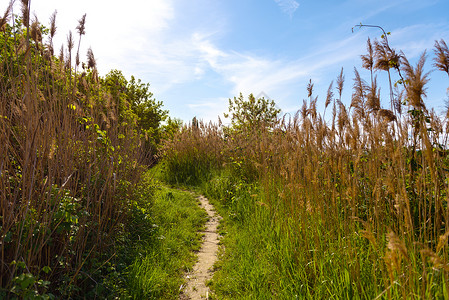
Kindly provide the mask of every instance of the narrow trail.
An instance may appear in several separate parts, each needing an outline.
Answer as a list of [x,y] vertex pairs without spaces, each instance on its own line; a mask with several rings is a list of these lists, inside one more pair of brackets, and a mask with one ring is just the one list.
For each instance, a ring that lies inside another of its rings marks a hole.
[[200,206],[205,209],[209,217],[209,219],[205,226],[205,230],[200,233],[204,234],[202,246],[198,253],[198,260],[192,271],[186,275],[187,283],[183,289],[179,299],[182,300],[192,299],[190,300],[205,299],[209,299],[210,290],[206,285],[206,282],[212,278],[213,272],[212,268],[217,258],[219,236],[217,232],[217,228],[219,221],[221,218],[215,211],[214,207],[210,204],[208,199],[203,196],[199,196]]

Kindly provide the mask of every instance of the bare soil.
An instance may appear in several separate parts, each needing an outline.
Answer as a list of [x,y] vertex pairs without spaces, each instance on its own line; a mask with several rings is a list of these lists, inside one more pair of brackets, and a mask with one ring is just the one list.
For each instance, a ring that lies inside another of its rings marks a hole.
[[209,219],[205,226],[205,230],[200,233],[204,234],[202,247],[197,254],[198,260],[192,271],[186,274],[187,281],[186,285],[182,287],[182,292],[180,296],[180,300],[185,300],[189,299],[193,300],[202,299],[209,299],[210,292],[208,287],[206,285],[207,281],[211,279],[213,274],[213,266],[217,259],[219,236],[217,232],[217,227],[221,218],[215,211],[214,207],[210,204],[208,199],[202,195],[198,197],[201,207],[206,210],[207,214],[209,215]]

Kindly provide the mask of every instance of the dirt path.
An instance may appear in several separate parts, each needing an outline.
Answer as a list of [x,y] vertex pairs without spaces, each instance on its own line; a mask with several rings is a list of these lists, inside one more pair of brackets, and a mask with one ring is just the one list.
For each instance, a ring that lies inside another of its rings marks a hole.
[[212,278],[213,273],[212,269],[213,265],[217,259],[219,236],[217,232],[217,227],[221,217],[215,213],[214,207],[209,203],[208,199],[203,196],[199,196],[200,204],[202,208],[206,210],[207,214],[209,215],[209,219],[205,226],[206,226],[205,231],[201,232],[204,234],[202,247],[198,253],[198,261],[191,272],[186,275],[187,281],[186,286],[182,288],[183,291],[180,297],[180,300],[184,300],[189,299],[193,300],[202,299],[209,299],[209,289],[206,285],[207,281]]

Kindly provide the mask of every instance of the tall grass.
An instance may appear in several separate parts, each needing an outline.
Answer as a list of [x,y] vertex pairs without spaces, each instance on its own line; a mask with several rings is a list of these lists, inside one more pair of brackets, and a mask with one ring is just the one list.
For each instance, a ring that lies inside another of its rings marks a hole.
[[139,135],[131,124],[119,123],[119,106],[112,95],[101,85],[92,51],[88,52],[88,62],[80,64],[79,44],[84,34],[85,15],[80,20],[77,28],[78,50],[74,52],[75,36],[69,33],[66,49],[62,48],[58,59],[54,54],[52,40],[56,31],[56,14],[52,16],[49,28],[44,27],[37,19],[30,19],[29,2],[24,0],[22,4],[22,16],[18,18],[11,16],[12,3],[0,21],[0,252],[1,259],[0,268],[0,297],[26,297],[51,292],[57,296],[67,297],[85,293],[97,284],[95,272],[101,270],[104,261],[113,259],[114,234],[119,231],[128,211],[131,188],[137,181],[142,168],[138,165],[147,155],[141,150]]
[[[370,81],[364,81],[356,69],[350,106],[345,105],[342,96],[344,81],[343,72],[337,77],[335,90],[331,83],[325,105],[332,107],[332,115],[326,119],[316,109],[316,99],[311,83],[308,89],[309,98],[294,117],[281,119],[272,127],[250,128],[246,131],[235,131],[220,127],[225,133],[202,126],[193,146],[188,132],[199,129],[191,126],[175,137],[176,143],[171,143],[164,162],[175,175],[178,168],[171,168],[174,161],[185,161],[187,165],[193,162],[190,158],[195,149],[203,149],[196,152],[195,165],[207,164],[214,158],[221,175],[205,182],[205,191],[211,196],[218,197],[225,208],[222,212],[227,217],[230,234],[225,239],[226,253],[215,278],[215,290],[219,296],[234,298],[292,298],[295,294],[300,298],[449,298],[449,258],[448,242],[449,232],[448,187],[447,116],[441,117],[427,108],[424,101],[429,80],[428,73],[424,73],[425,52],[415,67],[401,54],[390,48],[387,42],[375,42],[373,47],[368,40],[368,54],[362,57],[365,66],[372,74]],[[386,71],[389,78],[397,76],[402,90],[391,90],[391,109],[382,109],[377,78],[373,74]],[[436,42],[434,65],[438,70],[447,72],[449,53],[445,41]],[[180,170],[188,170],[191,165]]]
[[210,177],[210,173],[214,170],[220,167],[223,162],[224,145],[221,132],[218,126],[211,124],[205,124],[194,119],[192,123],[184,126],[174,138],[166,141],[163,146],[162,152],[162,156],[170,159],[163,160],[165,172],[163,172],[165,177],[164,180],[170,183],[193,184],[198,184]]
[[[201,245],[201,236],[199,232],[206,221],[207,215],[198,205],[198,200],[190,193],[168,188],[160,185],[154,193],[154,201],[150,210],[136,215],[136,223],[141,225],[139,229],[133,228],[132,233],[133,245],[137,244],[134,255],[134,259],[127,268],[126,284],[127,294],[133,299],[179,299],[180,288],[185,282],[184,274],[193,268],[195,261],[194,251],[198,251]],[[121,294],[121,298],[125,296]]]

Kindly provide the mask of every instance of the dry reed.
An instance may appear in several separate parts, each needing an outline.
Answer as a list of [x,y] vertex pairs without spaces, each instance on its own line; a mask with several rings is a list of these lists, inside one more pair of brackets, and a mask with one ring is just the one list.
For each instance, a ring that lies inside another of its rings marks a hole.
[[[246,131],[233,131],[215,127],[203,128],[193,144],[191,135],[195,132],[195,125],[185,129],[167,147],[166,161],[172,161],[174,155],[191,156],[194,150],[198,155],[194,161],[216,161],[218,169],[223,160],[226,166],[237,166],[241,173],[248,173],[262,185],[265,197],[259,206],[271,213],[275,224],[282,224],[287,236],[299,236],[297,242],[304,247],[309,247],[300,235],[308,236],[306,220],[317,217],[320,230],[311,229],[317,244],[334,242],[323,236],[324,231],[338,237],[348,237],[359,233],[368,240],[375,253],[366,257],[375,268],[376,283],[385,288],[380,295],[408,297],[419,294],[424,298],[435,293],[432,283],[423,283],[422,278],[430,278],[448,290],[447,237],[449,228],[448,187],[447,118],[441,118],[433,111],[429,112],[424,103],[426,87],[429,81],[428,73],[424,73],[425,52],[414,68],[405,57],[388,47],[388,43],[375,41],[373,47],[368,39],[368,55],[362,56],[363,66],[372,72],[370,83],[365,82],[356,70],[350,109],[343,104],[342,93],[344,82],[343,70],[337,77],[336,100],[332,82],[328,90],[324,108],[334,102],[333,115],[329,125],[316,111],[316,100],[313,96],[313,83],[309,82],[307,92],[310,103],[305,102],[294,118],[283,118],[270,128],[250,128]],[[374,72],[378,70],[387,71],[390,82],[392,75],[390,68],[399,72],[401,66],[406,84],[396,95],[391,95],[391,109],[382,108],[378,84]],[[349,275],[362,292],[362,286],[356,252],[364,255],[358,245],[348,239],[347,249],[341,254],[344,259],[355,264]],[[444,41],[436,42],[436,68],[447,72],[447,48]],[[403,92],[407,103],[402,105],[409,113],[401,115],[402,108],[394,107],[393,99],[400,104]]]
[[[22,1],[22,21],[26,27],[13,27],[7,24],[11,6],[0,21],[0,55],[9,59],[0,61],[0,167],[0,285],[7,290],[15,289],[20,274],[31,274],[37,278],[51,281],[51,291],[57,295],[67,297],[74,293],[73,287],[77,286],[81,294],[84,287],[90,286],[92,262],[106,253],[113,255],[114,234],[125,220],[133,185],[137,182],[140,172],[139,164],[144,158],[138,133],[131,127],[120,126],[113,118],[114,112],[101,100],[111,97],[98,83],[94,57],[90,48],[88,55],[88,72],[81,75],[76,73],[79,55],[79,45],[76,58],[75,72],[72,72],[72,51],[74,44],[72,33],[68,35],[67,56],[62,47],[59,60],[53,57],[52,39],[56,31],[56,13],[50,18],[49,45],[44,45],[41,25],[36,18],[29,27],[29,1]],[[80,39],[84,32],[85,15],[77,27]],[[46,288],[36,284],[30,288],[44,293]],[[43,54],[43,49],[50,49],[48,56]]]

